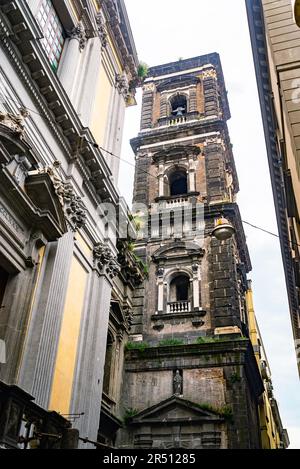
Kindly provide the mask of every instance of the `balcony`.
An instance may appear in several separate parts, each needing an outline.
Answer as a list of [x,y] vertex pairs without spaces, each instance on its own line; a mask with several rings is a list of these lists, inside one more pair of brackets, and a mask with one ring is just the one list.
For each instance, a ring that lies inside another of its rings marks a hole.
[[191,312],[191,303],[188,301],[178,301],[176,302],[170,302],[167,304],[167,308],[168,314],[187,313]]
[[71,422],[58,413],[45,410],[33,402],[34,398],[16,386],[12,385],[8,385],[0,381],[0,449],[77,449],[79,433],[77,429],[71,429]]
[[197,121],[203,117],[204,117],[204,113],[203,116],[201,113],[197,112],[191,112],[181,116],[169,116],[158,120],[158,125],[159,127],[168,126],[175,126]]

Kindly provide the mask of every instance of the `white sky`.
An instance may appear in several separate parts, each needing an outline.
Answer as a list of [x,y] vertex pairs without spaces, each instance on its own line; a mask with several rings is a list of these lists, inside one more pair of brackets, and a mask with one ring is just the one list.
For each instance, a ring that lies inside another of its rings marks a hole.
[[[264,138],[244,0],[187,0],[183,2],[179,0],[125,0],[138,53],[140,60],[152,66],[175,61],[180,57],[187,58],[218,51],[221,58],[232,116],[229,126],[241,189],[238,200],[243,219],[276,233],[277,228]],[[286,293],[279,241],[270,236],[244,225],[253,268],[249,276],[253,281],[255,308],[272,370],[275,395],[279,403],[283,425],[287,428],[291,442],[291,448],[300,449],[300,401],[299,382]],[[122,157],[134,163],[134,156],[128,141],[139,132],[141,92],[138,96],[139,106],[127,109],[123,142]],[[122,162],[120,170],[119,187],[131,207],[134,168]]]

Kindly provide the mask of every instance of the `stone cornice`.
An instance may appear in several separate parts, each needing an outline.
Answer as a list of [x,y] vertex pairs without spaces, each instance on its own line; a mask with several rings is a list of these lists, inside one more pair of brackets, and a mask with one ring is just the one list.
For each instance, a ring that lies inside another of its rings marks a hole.
[[[94,175],[92,181],[99,196],[99,203],[102,199],[101,186],[105,188],[104,196],[110,199],[116,205],[118,201],[118,194],[112,182],[110,170],[100,150],[93,146],[94,139],[89,129],[83,128],[81,123],[69,99],[52,69],[39,42],[40,31],[28,7],[25,2],[1,0],[0,5],[2,12],[5,12],[5,19],[0,13],[0,26],[2,35],[2,43],[5,51],[21,79],[33,98],[40,113],[44,116],[57,139],[66,156],[69,161],[73,159],[79,137],[86,136],[85,145],[82,149],[81,155],[84,162],[89,161],[92,155],[94,163],[92,168]],[[91,167],[87,167],[88,172]]]
[[[217,118],[213,118],[211,119],[203,119],[196,122],[185,123],[184,125],[173,126],[163,127],[165,128],[156,127],[146,132],[140,132],[138,136],[130,141],[133,151],[136,153],[141,146],[144,146],[162,142],[161,147],[164,146],[165,141],[173,140],[195,135],[195,138],[201,138],[202,134],[214,132],[223,132],[226,128],[226,122]],[[203,135],[203,141],[207,138]],[[182,145],[187,145],[185,141]],[[159,146],[156,150],[159,151]],[[191,143],[187,144],[191,146]]]
[[[124,25],[127,29],[127,37],[124,35],[115,5],[113,0],[103,0],[102,5],[103,10],[107,19],[107,29],[116,47],[115,48],[118,54],[118,56],[125,69],[130,73],[132,79],[136,78],[137,72],[137,56],[128,49],[131,47],[127,41],[133,41],[131,34],[129,23]],[[119,4],[123,18],[124,20],[124,6]]]
[[[142,351],[138,349],[137,350],[131,349],[126,352],[126,371],[141,371],[143,368],[144,362],[148,364],[149,370],[157,366],[154,361],[152,365],[151,365],[148,360],[162,357],[199,357],[199,361],[209,367],[215,366],[218,367],[228,363],[228,354],[234,355],[234,359],[230,361],[230,365],[241,365],[245,364],[246,358],[246,352],[251,345],[249,340],[233,339],[225,341],[219,341],[197,344],[188,344],[175,346],[171,345],[165,346],[153,346],[145,347]],[[221,360],[216,360],[213,358],[217,355],[223,359]],[[195,363],[193,367],[195,368],[199,368],[199,363]],[[210,360],[206,360],[205,356],[211,356]]]

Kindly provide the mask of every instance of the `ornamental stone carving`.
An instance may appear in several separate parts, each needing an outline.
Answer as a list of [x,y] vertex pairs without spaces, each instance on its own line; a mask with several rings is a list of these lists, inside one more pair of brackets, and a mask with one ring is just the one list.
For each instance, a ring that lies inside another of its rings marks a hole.
[[124,306],[123,307],[123,311],[125,315],[128,327],[128,330],[131,330],[133,322],[134,316],[133,310],[127,305],[126,305]]
[[120,272],[120,266],[118,262],[116,257],[108,246],[102,242],[97,244],[94,248],[93,252],[95,267],[98,268],[101,273],[106,273],[111,280]]
[[117,74],[115,80],[115,85],[119,92],[124,98],[126,100],[128,99],[130,95],[129,84],[127,79],[125,75],[123,75]]
[[55,162],[53,167],[47,167],[42,169],[37,172],[42,173],[46,173],[50,176],[54,189],[59,201],[63,208],[66,216],[74,226],[75,230],[81,228],[85,225],[87,216],[87,210],[81,198],[75,194],[74,190],[70,182],[64,182],[58,174],[55,169],[60,166],[60,162]]
[[210,78],[217,79],[217,73],[215,69],[209,69],[211,70],[207,70],[203,71],[202,75],[202,79],[206,79]]
[[0,111],[0,123],[9,129],[14,133],[16,137],[22,140],[24,139],[25,123],[25,119],[29,116],[29,112],[25,109],[21,108],[18,114],[8,113]]
[[106,48],[108,43],[108,35],[105,23],[101,13],[99,12],[96,16],[96,20],[98,33],[100,40],[102,48]]
[[82,22],[80,20],[77,25],[72,29],[70,36],[71,39],[75,39],[79,41],[79,49],[80,51],[84,50],[85,46],[87,42],[87,38],[85,30]]

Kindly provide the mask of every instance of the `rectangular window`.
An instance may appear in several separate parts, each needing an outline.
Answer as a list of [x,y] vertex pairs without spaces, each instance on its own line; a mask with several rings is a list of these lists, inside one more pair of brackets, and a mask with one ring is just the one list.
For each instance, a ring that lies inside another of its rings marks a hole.
[[51,0],[42,0],[38,11],[37,20],[42,30],[44,38],[42,40],[43,46],[52,67],[56,73],[58,67],[59,61],[61,57],[63,46],[65,38],[65,33],[63,27],[53,6]]

